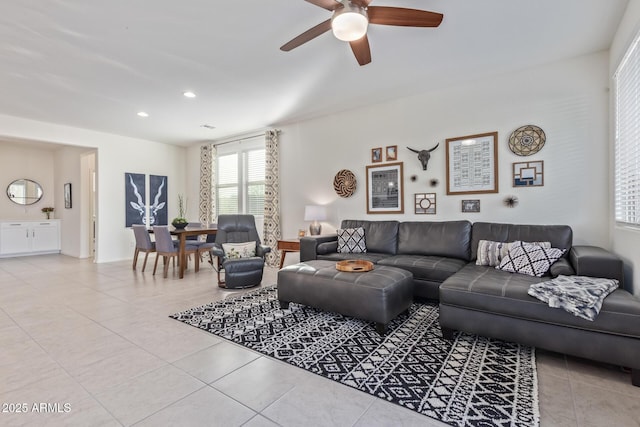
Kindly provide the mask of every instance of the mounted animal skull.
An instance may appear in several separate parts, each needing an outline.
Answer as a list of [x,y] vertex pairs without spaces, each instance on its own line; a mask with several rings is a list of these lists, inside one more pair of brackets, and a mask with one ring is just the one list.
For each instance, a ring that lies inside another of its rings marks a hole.
[[428,162],[431,156],[431,152],[438,148],[439,144],[439,142],[438,144],[432,148],[428,150],[416,150],[409,147],[407,147],[409,150],[413,152],[418,154],[418,158],[422,166],[423,170],[427,170]]

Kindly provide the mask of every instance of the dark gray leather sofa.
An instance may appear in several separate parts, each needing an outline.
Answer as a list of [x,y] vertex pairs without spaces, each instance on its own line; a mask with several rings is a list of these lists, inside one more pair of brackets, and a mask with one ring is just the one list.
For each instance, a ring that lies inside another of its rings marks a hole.
[[[617,256],[601,248],[590,246],[572,246],[572,228],[561,225],[520,225],[462,221],[422,222],[372,221],[344,220],[340,228],[364,227],[367,253],[361,254],[337,253],[337,235],[301,238],[301,261],[316,259],[338,260],[347,259],[366,259],[378,264],[394,266],[411,271],[414,276],[414,295],[439,300],[440,310],[440,323],[445,337],[451,338],[456,330],[517,342],[550,350],[631,368],[633,385],[640,386],[640,300],[624,289],[623,263]],[[613,278],[619,280],[620,287],[605,299],[599,315],[594,321],[588,321],[551,307],[526,293],[531,284],[547,280],[560,274]],[[563,257],[552,265],[548,276],[541,278],[501,271],[494,268],[475,264],[479,240],[510,241],[550,241],[552,246],[566,250]]]

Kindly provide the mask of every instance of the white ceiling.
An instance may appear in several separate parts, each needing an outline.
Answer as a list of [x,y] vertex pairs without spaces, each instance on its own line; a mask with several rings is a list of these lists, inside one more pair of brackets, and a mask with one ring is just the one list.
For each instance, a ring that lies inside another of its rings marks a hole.
[[[300,33],[330,17],[330,12],[302,0],[184,0],[22,0],[3,2],[0,15],[0,114],[4,114],[173,144],[186,145],[212,140],[417,93],[489,75],[502,73],[607,49],[629,0],[373,0],[372,5],[417,8],[445,14],[440,28],[413,28],[372,25],[368,31],[373,63],[360,68],[347,45],[327,33],[289,52],[280,52],[279,47]],[[186,89],[197,93],[195,100],[182,97]],[[143,109],[151,116],[143,119],[135,114]],[[215,126],[213,130],[202,128],[203,123]]]

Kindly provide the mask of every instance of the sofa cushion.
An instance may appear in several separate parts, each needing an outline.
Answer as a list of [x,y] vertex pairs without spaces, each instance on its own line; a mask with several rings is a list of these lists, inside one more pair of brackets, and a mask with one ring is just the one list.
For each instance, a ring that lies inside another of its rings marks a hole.
[[365,260],[373,262],[375,264],[379,263],[379,261],[390,256],[386,254],[374,253],[370,252],[364,253],[340,253],[334,252],[321,255],[321,254],[316,255],[318,260],[328,260],[332,261],[351,260],[355,259],[360,260]]
[[[506,257],[514,242],[499,242],[484,240],[480,240],[478,244],[476,264],[479,265],[498,266],[504,257]],[[551,246],[550,242],[530,242],[545,248],[550,248]]]
[[539,245],[516,241],[513,244],[507,255],[496,268],[505,271],[530,275],[539,277],[545,274],[549,271],[550,266],[562,256],[564,250],[555,248],[545,248]]
[[341,229],[362,227],[364,229],[367,248],[367,252],[393,254],[397,254],[398,234],[398,221],[376,221],[354,220],[343,220],[341,224]]
[[480,240],[486,240],[506,242],[523,241],[528,242],[545,241],[549,241],[552,247],[556,248],[565,249],[564,257],[568,256],[568,251],[572,246],[572,228],[566,225],[529,225],[477,222],[473,224],[471,240],[471,260],[476,260],[477,256],[477,249]]
[[338,229],[337,234],[338,241],[337,248],[337,252],[342,253],[362,253],[367,252],[364,229],[361,226],[356,228]]
[[392,266],[404,269],[412,272],[415,280],[421,280],[441,283],[449,277],[461,269],[467,262],[459,259],[437,256],[403,255],[396,255],[379,260],[378,263],[382,265]]
[[599,315],[593,322],[582,319],[564,311],[553,308],[528,294],[529,286],[549,279],[505,272],[491,267],[468,264],[457,273],[445,281],[440,287],[439,295],[440,303],[448,305],[526,320],[593,331],[608,333],[636,338],[640,338],[640,300],[623,289],[617,289],[605,299]]
[[404,222],[399,224],[398,254],[409,255],[420,255],[450,257],[469,261],[470,252],[471,222],[466,221],[422,222]]

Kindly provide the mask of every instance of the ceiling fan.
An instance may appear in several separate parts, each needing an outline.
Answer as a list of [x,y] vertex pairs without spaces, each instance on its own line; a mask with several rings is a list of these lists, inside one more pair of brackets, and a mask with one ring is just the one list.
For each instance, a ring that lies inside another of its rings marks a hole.
[[283,51],[289,51],[315,38],[331,29],[336,38],[349,43],[358,63],[362,66],[371,62],[371,54],[367,34],[368,23],[383,25],[418,27],[438,27],[444,16],[439,13],[421,10],[396,7],[369,6],[370,0],[304,0],[334,13],[331,18],[302,33],[279,48]]

